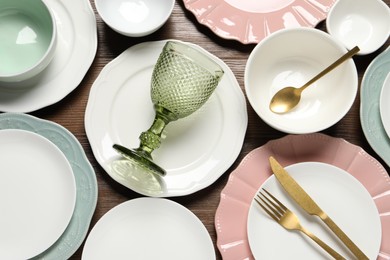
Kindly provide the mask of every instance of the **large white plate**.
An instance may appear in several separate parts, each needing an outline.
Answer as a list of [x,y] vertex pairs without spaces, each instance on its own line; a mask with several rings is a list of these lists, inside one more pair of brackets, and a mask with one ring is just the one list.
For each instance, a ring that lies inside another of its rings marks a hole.
[[76,192],[75,181],[71,166],[64,155],[55,145],[45,138],[37,134],[28,131],[12,129],[14,130],[0,130],[0,203],[1,207],[0,222],[0,259],[25,259],[33,257],[47,249],[59,238],[66,228],[72,216],[75,205]]
[[96,224],[91,231],[85,243],[82,255],[82,259],[86,260],[127,259],[147,259],[194,260],[205,259],[210,260],[215,259],[215,253],[212,241],[206,229],[200,220],[189,210],[177,203],[167,199],[155,198],[139,198],[122,203],[115,207],[105,214]]
[[[381,224],[377,209],[373,200],[367,190],[353,176],[341,169],[329,164],[314,162],[305,162],[291,165],[285,168],[289,173],[319,205],[359,247],[370,259],[375,259],[378,254],[381,241]],[[331,258],[325,251],[301,233],[288,231],[279,225],[264,212],[256,202],[252,201],[249,211],[247,227],[248,231],[248,240],[253,256],[257,259],[327,259]],[[263,184],[260,189],[264,188],[272,194],[297,215],[302,225],[347,259],[355,258],[342,245],[329,229],[323,225],[319,218],[311,216],[302,210],[298,204],[293,201],[276,179],[273,174]]]
[[137,181],[124,175],[119,175],[111,167],[113,162],[121,158],[112,147],[115,142],[131,148],[139,147],[139,134],[149,128],[154,118],[153,105],[150,96],[150,84],[153,67],[166,41],[142,43],[128,49],[105,67],[92,86],[85,114],[85,124],[86,132],[94,154],[98,162],[114,180],[131,189],[144,195],[160,197],[186,195],[207,187],[220,177],[231,165],[237,157],[242,147],[247,125],[247,115],[245,98],[233,74],[227,65],[217,58],[212,56],[214,60],[220,64],[224,70],[225,74],[215,92],[201,109],[188,117],[171,123],[166,127],[161,147],[153,152],[154,161],[167,170],[167,175],[154,186],[149,183]]
[[380,97],[380,114],[383,125],[388,137],[390,137],[390,72],[385,79],[381,90]]
[[61,100],[78,86],[88,70],[95,56],[97,48],[97,38],[96,19],[89,0],[46,0],[54,15],[56,20],[58,36],[56,51],[54,58],[45,70],[40,74],[34,78],[23,83],[24,87],[16,86],[0,87],[0,111],[9,112],[29,112],[40,109],[55,103]]
[[89,162],[81,145],[73,134],[65,128],[58,124],[29,115],[16,113],[2,113],[0,116],[0,129],[20,129],[32,132],[40,135],[49,140],[61,150],[71,165],[76,183],[76,203],[72,218],[66,229],[58,240],[49,248],[42,253],[32,259],[37,260],[41,259],[50,260],[69,259],[80,246],[85,239],[96,205],[98,192],[96,176],[94,170]]

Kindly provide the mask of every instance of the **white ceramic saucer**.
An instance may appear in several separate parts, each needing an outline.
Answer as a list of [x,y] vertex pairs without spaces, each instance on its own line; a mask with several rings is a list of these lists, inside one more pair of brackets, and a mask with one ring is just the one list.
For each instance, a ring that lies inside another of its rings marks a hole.
[[227,65],[215,56],[210,55],[225,71],[223,78],[210,98],[202,108],[186,118],[170,123],[164,131],[164,137],[161,147],[153,152],[154,161],[167,171],[167,175],[160,180],[139,180],[126,175],[122,175],[115,171],[116,167],[126,167],[126,165],[116,165],[117,160],[121,158],[111,146],[116,143],[132,148],[139,147],[139,135],[150,126],[154,118],[154,112],[150,94],[150,84],[153,67],[166,41],[140,43],[128,49],[105,67],[92,86],[85,114],[85,129],[95,157],[99,163],[112,178],[123,185],[139,193],[150,196],[162,197],[186,195],[207,187],[220,177],[231,165],[237,157],[241,149],[247,126],[247,115],[245,97],[234,75]]
[[198,260],[203,259],[211,260],[215,259],[215,253],[212,241],[207,230],[201,221],[190,211],[181,205],[168,199],[154,198],[138,198],[123,203],[115,207],[105,214],[96,224],[91,231],[85,243],[82,255],[82,260],[131,259],[143,259]]
[[[318,162],[304,162],[285,167],[291,175],[317,203],[363,251],[371,259],[377,259],[381,242],[381,224],[379,214],[374,202],[369,193],[361,183],[346,171],[332,165]],[[305,235],[298,232],[288,231],[278,224],[264,212],[256,202],[252,201],[249,211],[247,225],[250,248],[255,259],[330,259],[326,252],[309,239],[306,239]],[[347,251],[329,229],[316,217],[311,216],[301,209],[288,195],[273,175],[260,186],[272,194],[297,215],[302,225],[347,259],[353,259],[353,255]]]
[[90,66],[95,56],[97,48],[97,37],[96,20],[95,15],[91,6],[89,0],[52,0],[47,2],[55,17],[57,25],[57,31],[58,35],[56,51],[53,59],[45,70],[36,77],[25,82],[19,83],[26,87],[20,86],[13,88],[9,84],[0,86],[0,111],[7,112],[21,112],[25,113],[37,110],[55,103],[61,100],[78,86],[84,77]]
[[1,207],[0,222],[0,259],[29,259],[41,253],[52,245],[62,234],[66,228],[73,214],[76,198],[76,189],[75,180],[72,169],[67,159],[60,149],[47,139],[37,134],[22,130],[11,129],[0,131],[0,203]]

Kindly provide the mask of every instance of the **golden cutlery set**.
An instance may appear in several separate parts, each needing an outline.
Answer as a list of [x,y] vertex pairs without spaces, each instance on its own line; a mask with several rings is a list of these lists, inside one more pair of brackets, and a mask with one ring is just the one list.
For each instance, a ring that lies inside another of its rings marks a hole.
[[[358,259],[369,259],[348,236],[341,229],[317,204],[306,192],[272,156],[269,159],[271,168],[276,178],[284,189],[295,202],[308,214],[318,216],[330,229],[356,257]],[[254,199],[268,215],[284,228],[288,230],[298,230],[305,234],[320,246],[335,259],[346,259],[334,250],[324,242],[302,226],[301,225],[297,216],[280,202],[277,198],[264,189],[261,190]]]

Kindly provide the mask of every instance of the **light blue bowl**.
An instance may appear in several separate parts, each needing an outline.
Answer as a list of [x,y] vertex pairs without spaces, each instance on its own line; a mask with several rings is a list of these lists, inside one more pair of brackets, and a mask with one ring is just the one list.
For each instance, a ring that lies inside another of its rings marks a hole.
[[43,0],[0,0],[0,82],[18,82],[26,80],[33,77],[42,71],[50,62],[54,55],[57,37],[57,31],[54,16]]

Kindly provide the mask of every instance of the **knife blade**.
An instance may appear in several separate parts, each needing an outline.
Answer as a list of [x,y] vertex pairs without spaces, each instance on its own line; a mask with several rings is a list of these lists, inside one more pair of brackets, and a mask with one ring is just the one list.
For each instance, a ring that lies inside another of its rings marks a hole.
[[294,201],[303,209],[309,214],[318,216],[333,232],[347,247],[358,259],[369,259],[357,246],[320,207],[318,205],[307,193],[289,174],[277,161],[274,157],[270,156],[269,160],[271,168],[276,178],[282,186]]

